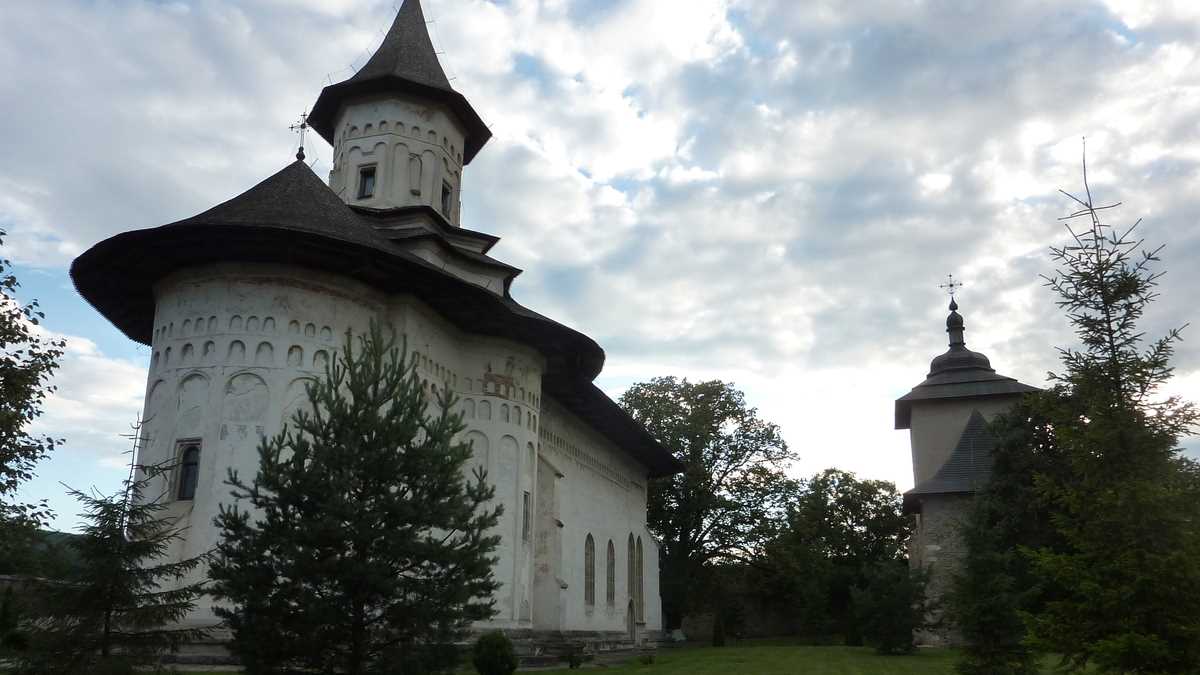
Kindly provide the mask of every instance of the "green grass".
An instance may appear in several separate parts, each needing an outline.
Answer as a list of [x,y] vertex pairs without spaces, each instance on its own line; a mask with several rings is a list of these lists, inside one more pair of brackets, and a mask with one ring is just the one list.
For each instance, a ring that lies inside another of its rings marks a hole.
[[[587,667],[582,672],[621,674],[638,673],[645,675],[946,675],[954,675],[955,650],[921,649],[909,656],[879,656],[870,648],[830,646],[804,646],[778,641],[749,641],[723,648],[701,647],[668,648],[658,650],[653,665],[643,665],[635,661],[621,666]],[[580,672],[564,669],[536,671],[541,675],[573,675]],[[223,673],[188,673],[188,675],[229,675],[228,671]],[[473,675],[474,671],[469,665],[460,673]],[[1051,673],[1049,665],[1054,660],[1048,659],[1044,672]]]
[[[714,675],[718,674],[777,675],[929,675],[952,674],[955,655],[952,651],[922,649],[910,656],[879,656],[872,649],[826,646],[803,646],[780,644],[745,643],[722,648],[702,647],[658,650],[653,665],[643,665],[636,662],[622,666],[602,669],[607,673],[641,673],[661,675]],[[557,675],[578,672],[565,670],[543,671]]]

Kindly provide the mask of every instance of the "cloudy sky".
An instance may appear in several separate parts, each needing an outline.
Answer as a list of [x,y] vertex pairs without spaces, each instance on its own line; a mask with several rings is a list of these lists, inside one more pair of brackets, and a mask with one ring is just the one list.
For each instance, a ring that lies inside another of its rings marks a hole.
[[[1056,189],[1079,190],[1081,139],[1086,135],[1093,190],[1101,201],[1124,201],[1115,221],[1142,219],[1147,241],[1166,244],[1162,297],[1145,320],[1151,334],[1200,318],[1193,294],[1200,285],[1200,66],[1200,3],[1126,0],[1048,2],[709,0],[423,0],[444,68],[492,128],[495,136],[465,172],[463,225],[504,237],[493,254],[527,271],[512,286],[515,299],[597,338],[609,355],[600,384],[615,397],[633,382],[668,374],[733,381],[765,417],[781,425],[805,476],[831,465],[912,487],[907,432],[893,430],[893,401],[923,379],[930,359],[945,349],[945,297],[937,287],[950,272],[967,283],[960,295],[969,347],[985,352],[999,371],[1038,386],[1072,335],[1037,276],[1052,271],[1046,248],[1064,235],[1056,218],[1071,209]],[[6,127],[0,168],[0,225],[27,298],[42,300],[49,330],[68,337],[69,350],[40,428],[68,439],[24,496],[50,499],[68,528],[75,510],[58,483],[114,488],[122,475],[123,434],[141,407],[149,350],[124,338],[76,296],[66,271],[73,257],[104,237],[193,215],[248,188],[291,161],[296,139],[287,128],[326,83],[347,78],[378,44],[396,9],[392,0],[20,0],[6,2],[0,34],[0,105]],[[1178,351],[1176,390],[1200,400],[1199,324]],[[310,136],[309,157],[325,175],[331,148]]]

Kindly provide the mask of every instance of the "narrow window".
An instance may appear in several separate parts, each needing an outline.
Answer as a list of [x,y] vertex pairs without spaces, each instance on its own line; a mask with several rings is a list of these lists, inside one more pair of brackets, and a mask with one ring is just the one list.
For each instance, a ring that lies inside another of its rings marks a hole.
[[586,536],[585,547],[584,564],[585,568],[584,573],[585,578],[584,582],[585,604],[588,608],[595,605],[595,562],[594,539],[590,533]]
[[376,174],[376,167],[371,166],[361,167],[359,171],[359,178],[357,199],[368,199],[373,197],[375,192]]
[[528,543],[531,539],[531,495],[529,491],[523,491],[522,518],[522,539]]
[[443,215],[449,218],[451,214],[453,187],[447,182],[443,182],[441,197],[441,208]]
[[628,537],[627,554],[627,593],[631,602],[633,601],[635,593],[635,542],[633,534],[631,532]]
[[198,479],[200,448],[198,444],[189,444],[182,447],[177,494],[177,500],[194,500]]
[[611,607],[615,605],[615,547],[613,541],[610,539],[607,546],[606,569],[606,604]]
[[644,591],[643,587],[644,567],[643,547],[641,537],[639,536],[636,543],[636,557],[635,566],[636,586],[635,595],[637,620],[641,622],[645,620],[644,609]]

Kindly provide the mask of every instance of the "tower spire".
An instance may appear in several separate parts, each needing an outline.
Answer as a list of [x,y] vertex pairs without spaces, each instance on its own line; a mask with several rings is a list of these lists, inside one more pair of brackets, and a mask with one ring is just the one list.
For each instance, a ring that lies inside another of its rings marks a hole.
[[438,104],[449,108],[463,128],[464,138],[462,163],[467,165],[492,134],[486,125],[463,95],[454,90],[441,65],[429,34],[420,0],[404,0],[383,41],[363,66],[350,78],[324,88],[309,114],[308,122],[311,128],[333,146],[335,139],[334,131],[340,113],[345,106],[382,97],[392,97]]

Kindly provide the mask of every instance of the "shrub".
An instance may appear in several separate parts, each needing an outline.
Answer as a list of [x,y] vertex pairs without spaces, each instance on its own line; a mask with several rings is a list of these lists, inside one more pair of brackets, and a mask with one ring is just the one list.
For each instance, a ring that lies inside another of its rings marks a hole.
[[925,591],[928,575],[925,570],[909,570],[905,561],[879,563],[868,570],[866,588],[853,588],[852,595],[854,608],[864,641],[875,648],[878,653],[890,655],[908,654],[915,650],[913,632],[929,626],[928,618],[930,610]]
[[480,675],[510,675],[516,670],[518,663],[511,640],[503,632],[496,631],[483,634],[475,643],[473,655],[473,664]]

